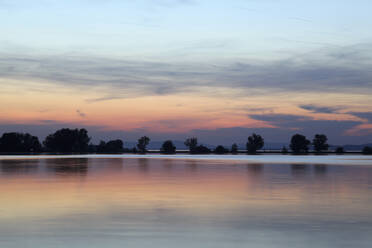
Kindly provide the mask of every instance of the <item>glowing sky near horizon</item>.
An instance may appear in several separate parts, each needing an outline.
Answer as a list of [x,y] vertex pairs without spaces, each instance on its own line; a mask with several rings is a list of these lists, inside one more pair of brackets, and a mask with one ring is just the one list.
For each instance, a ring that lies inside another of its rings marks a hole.
[[136,1],[100,0],[61,1],[49,0],[25,1],[0,0],[0,87],[0,132],[19,130],[33,132],[42,136],[48,131],[62,126],[87,127],[100,135],[134,137],[140,133],[147,133],[158,138],[178,138],[202,133],[206,143],[226,139],[225,134],[235,138],[255,131],[267,134],[267,140],[282,141],[293,132],[302,132],[309,135],[316,133],[329,133],[335,143],[355,143],[372,141],[372,91],[372,34],[369,30],[372,25],[370,13],[372,3],[366,0],[350,1],[319,1],[270,0],[254,1],[140,0]]

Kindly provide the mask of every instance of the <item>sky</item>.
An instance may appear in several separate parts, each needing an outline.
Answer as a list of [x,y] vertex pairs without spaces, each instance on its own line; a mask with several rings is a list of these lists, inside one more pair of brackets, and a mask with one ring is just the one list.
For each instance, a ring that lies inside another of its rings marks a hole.
[[294,133],[302,133],[310,138],[317,133],[326,133],[331,144],[355,144],[372,143],[372,33],[371,0],[296,1],[292,0],[130,0],[33,0],[0,0],[0,133],[14,131],[29,132],[42,138],[61,127],[87,128],[94,141],[119,138],[130,142],[145,134],[154,140],[176,139],[181,140],[195,135],[204,143],[229,145],[234,142],[244,142],[253,131],[262,134],[267,142],[287,142]]

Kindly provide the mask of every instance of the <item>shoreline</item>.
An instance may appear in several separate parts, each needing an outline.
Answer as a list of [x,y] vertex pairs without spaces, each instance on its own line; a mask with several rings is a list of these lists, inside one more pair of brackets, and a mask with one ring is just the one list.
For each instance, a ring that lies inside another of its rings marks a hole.
[[110,154],[89,154],[85,155],[0,155],[0,161],[5,160],[22,160],[45,159],[66,159],[81,158],[102,159],[106,158],[129,159],[163,159],[186,160],[199,160],[222,161],[231,161],[252,163],[273,164],[310,164],[347,165],[353,165],[372,166],[372,156],[360,155],[171,155],[153,154],[149,155],[127,154],[114,155]]

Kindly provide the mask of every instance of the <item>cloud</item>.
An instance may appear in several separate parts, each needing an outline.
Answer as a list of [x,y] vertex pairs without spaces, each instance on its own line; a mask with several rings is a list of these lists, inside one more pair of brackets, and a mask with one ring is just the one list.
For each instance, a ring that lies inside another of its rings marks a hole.
[[357,125],[353,127],[346,131],[346,134],[350,136],[361,136],[365,137],[371,135],[372,135],[372,112],[349,112],[348,114],[354,115],[355,116],[364,120],[364,122]]
[[105,101],[109,101],[123,98],[119,96],[105,96],[107,97],[92,98],[84,100],[89,103],[101,102]]
[[327,107],[323,106],[309,105],[300,105],[299,107],[303,109],[307,110],[313,113],[329,113],[327,114],[336,113],[342,108],[339,107]]
[[370,123],[365,123],[356,126],[346,131],[346,134],[350,136],[368,136],[372,135],[372,124]]
[[[359,45],[337,49],[321,50],[301,56],[294,56],[288,59],[277,61],[237,60],[228,63],[222,61],[214,63],[176,62],[167,62],[167,58],[163,60],[136,60],[98,57],[85,55],[78,56],[64,55],[46,56],[6,54],[0,54],[0,80],[12,79],[23,80],[26,84],[29,79],[49,82],[73,88],[81,88],[87,90],[94,90],[99,88],[103,96],[96,99],[87,99],[93,102],[121,98],[128,98],[140,96],[177,94],[186,92],[191,93],[195,92],[209,94],[220,88],[232,88],[237,89],[237,96],[254,95],[258,93],[268,95],[280,92],[352,92],[362,94],[371,94],[372,88],[372,56],[368,58],[367,54],[372,54],[372,46]],[[313,111],[317,110],[313,106]]]
[[80,109],[76,110],[76,112],[80,117],[85,118],[86,116],[86,114],[81,111],[79,110]]
[[347,113],[350,114],[360,118],[364,119],[368,122],[371,122],[372,124],[372,112],[351,112]]
[[[276,126],[274,133],[270,134],[276,136],[280,132],[289,134],[295,132],[302,133],[306,135],[311,136],[317,133],[323,133],[327,135],[331,138],[336,142],[340,143],[344,140],[352,140],[356,141],[358,140],[349,136],[357,133],[349,130],[356,130],[355,128],[364,123],[358,121],[344,120],[346,121],[334,120],[317,120],[310,117],[298,115],[269,114],[268,114],[261,115],[250,115],[251,118],[267,122],[272,125]],[[364,136],[364,142],[368,142],[369,136]]]
[[60,124],[60,122],[53,120],[40,120],[38,121],[42,124]]
[[309,121],[313,119],[311,117],[296,115],[276,114],[261,114],[259,115],[248,115],[253,119],[268,122],[274,125],[284,127],[288,125],[286,124],[291,124],[305,121]]

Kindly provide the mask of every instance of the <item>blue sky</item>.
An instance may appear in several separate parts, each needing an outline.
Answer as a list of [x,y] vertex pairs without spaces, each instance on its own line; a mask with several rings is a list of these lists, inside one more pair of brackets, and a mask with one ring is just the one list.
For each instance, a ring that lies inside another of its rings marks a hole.
[[50,52],[83,52],[95,54],[154,57],[170,57],[174,59],[187,52],[190,57],[194,56],[200,59],[230,59],[245,56],[273,59],[295,53],[301,53],[326,46],[343,46],[370,42],[372,34],[367,31],[372,24],[370,16],[372,5],[371,1],[349,1],[345,0],[313,1],[270,0],[252,1],[213,1],[181,0],[121,1],[112,0],[74,1],[70,0],[62,1],[6,1],[2,0],[0,4],[2,39],[3,47],[9,46],[29,48],[41,53]]
[[102,137],[106,135],[133,137],[146,133],[159,139],[172,138],[181,139],[194,134],[202,135],[207,143],[225,141],[227,132],[237,142],[255,131],[267,134],[268,139],[276,142],[285,141],[295,132],[310,134],[330,132],[333,143],[359,143],[372,141],[372,122],[370,118],[372,97],[372,32],[371,1],[363,0],[350,1],[342,0],[315,1],[271,0],[202,1],[194,0],[139,0],[135,1],[101,0],[33,0],[0,0],[0,132],[14,131],[18,128],[45,136],[45,131],[64,126],[89,127]]

